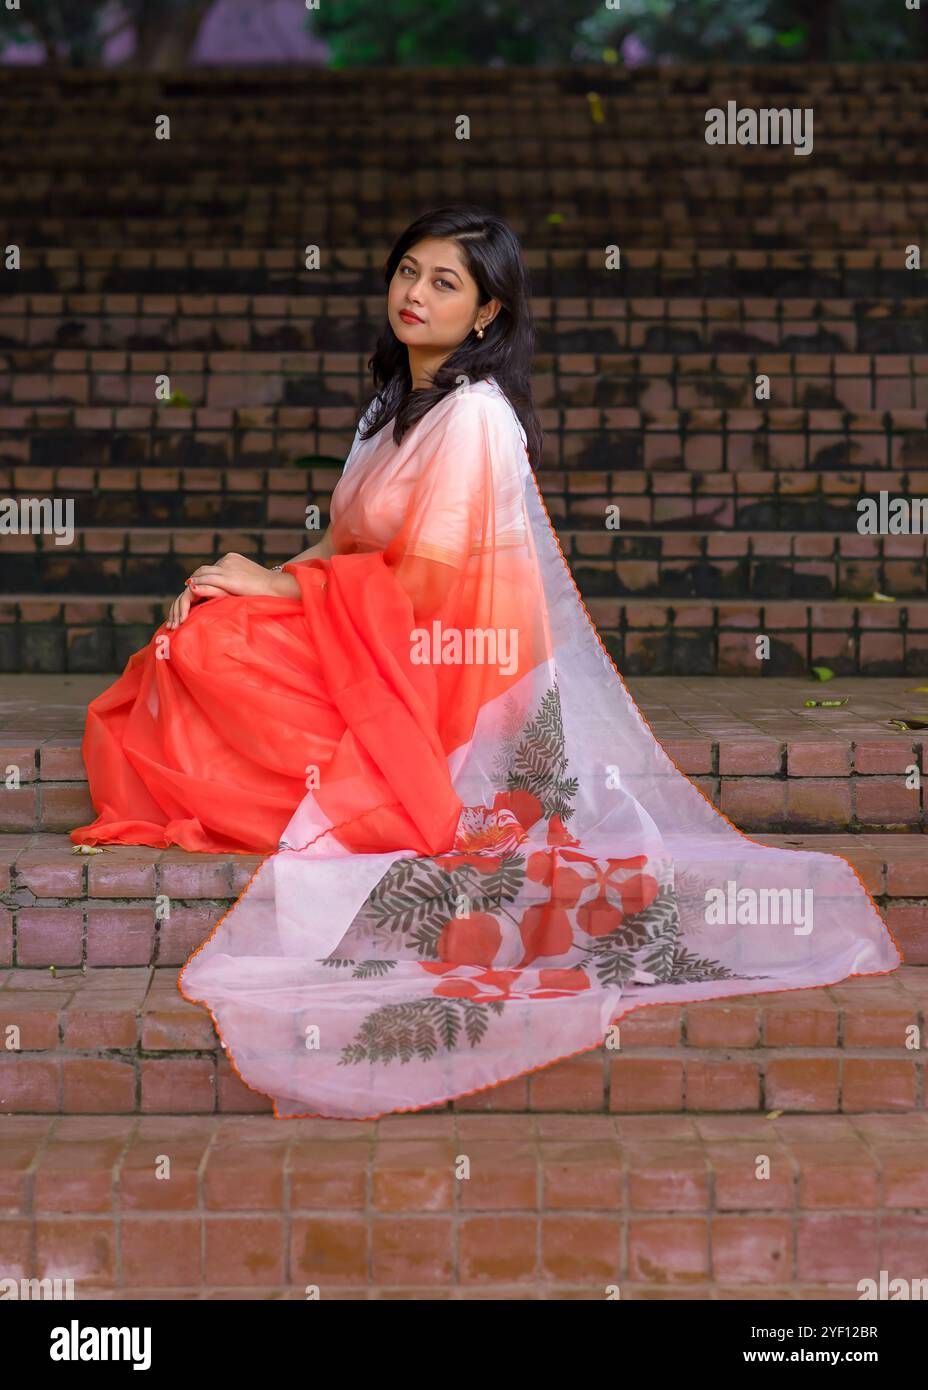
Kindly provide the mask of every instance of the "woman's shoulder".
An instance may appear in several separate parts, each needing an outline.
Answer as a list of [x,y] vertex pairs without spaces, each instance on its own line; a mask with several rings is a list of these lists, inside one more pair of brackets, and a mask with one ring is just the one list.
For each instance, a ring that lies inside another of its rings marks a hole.
[[487,378],[453,389],[441,404],[447,408],[442,412],[445,420],[462,419],[477,421],[489,421],[502,425],[519,422],[515,410],[493,377]]

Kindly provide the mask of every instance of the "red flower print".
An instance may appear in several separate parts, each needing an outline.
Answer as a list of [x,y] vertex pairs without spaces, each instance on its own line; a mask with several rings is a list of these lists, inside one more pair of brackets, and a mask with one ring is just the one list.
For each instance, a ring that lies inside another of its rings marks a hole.
[[[646,856],[636,856],[630,859],[606,859],[604,869],[600,862],[566,849],[559,852],[565,860],[589,862],[593,868],[593,877],[584,880],[584,887],[595,887],[599,890],[595,898],[586,901],[577,910],[577,924],[590,936],[598,937],[606,935],[620,926],[625,917],[639,911],[653,901],[659,889],[656,880],[650,875],[635,874],[619,881],[614,876],[620,871],[639,867],[648,861]],[[622,901],[621,909],[610,900],[607,888]]]
[[580,841],[569,833],[564,826],[559,815],[555,814],[549,818],[547,840],[549,846],[579,845]]
[[657,880],[653,876],[646,874],[636,874],[619,884],[618,889],[626,915],[632,915],[641,911],[652,903],[658,895],[659,886]]
[[490,914],[478,912],[464,918],[450,920],[442,931],[437,944],[437,951],[441,960],[456,964],[491,965],[500,947],[502,936],[498,920]]
[[504,808],[510,810],[525,830],[529,829],[540,819],[542,812],[542,802],[533,794],[524,790],[513,790],[515,791],[500,792],[495,796],[493,805],[494,809]]
[[589,936],[598,937],[607,935],[621,925],[625,914],[611,903],[603,893],[596,898],[581,905],[577,912],[577,923]]
[[497,872],[505,855],[512,854],[528,836],[512,811],[505,808],[493,810],[484,806],[463,807],[451,853],[434,857],[434,862],[444,869],[449,871],[471,864],[486,873]]
[[565,997],[591,988],[591,982],[585,971],[579,968],[571,969],[540,969],[539,974],[539,989],[530,992],[528,998],[544,998]]
[[450,978],[443,980],[433,989],[433,994],[443,997],[468,999],[474,1002],[488,1002],[508,998],[514,982],[518,980],[521,972],[517,970],[501,971],[486,970],[475,976]]
[[518,964],[523,967],[529,965],[538,957],[560,956],[570,949],[573,938],[572,927],[567,913],[564,908],[555,906],[550,902],[530,906],[523,915],[519,928],[525,952]]
[[551,889],[550,899],[552,903],[569,908],[575,906],[583,890],[588,886],[590,881],[574,870],[566,867],[557,860],[557,848],[553,848],[549,851],[540,850],[529,856],[526,868],[526,877]]

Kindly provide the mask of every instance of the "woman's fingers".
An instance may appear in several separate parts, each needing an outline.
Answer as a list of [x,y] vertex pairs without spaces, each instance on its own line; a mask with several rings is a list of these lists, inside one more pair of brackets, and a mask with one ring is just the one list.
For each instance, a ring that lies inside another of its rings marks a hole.
[[173,629],[186,619],[191,608],[198,600],[228,596],[228,591],[217,586],[197,583],[195,587],[185,587],[184,591],[172,603],[165,626]]
[[197,582],[195,591],[192,595],[193,601],[200,598],[224,597],[229,595],[229,591],[223,588],[216,586]]
[[233,585],[237,582],[231,571],[221,569],[216,566],[201,566],[189,576],[190,582],[196,585],[199,590],[204,585],[211,585],[225,590],[225,585]]
[[170,628],[174,628],[185,619],[188,614],[191,600],[189,592],[186,589],[172,604],[168,620],[166,625]]

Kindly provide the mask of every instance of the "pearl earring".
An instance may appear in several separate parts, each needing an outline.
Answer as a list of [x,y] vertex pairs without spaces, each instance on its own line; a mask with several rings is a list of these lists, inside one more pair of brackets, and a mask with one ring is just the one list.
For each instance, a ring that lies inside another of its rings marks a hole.
[[482,327],[477,330],[477,334],[478,338],[482,339],[484,335],[484,331]]

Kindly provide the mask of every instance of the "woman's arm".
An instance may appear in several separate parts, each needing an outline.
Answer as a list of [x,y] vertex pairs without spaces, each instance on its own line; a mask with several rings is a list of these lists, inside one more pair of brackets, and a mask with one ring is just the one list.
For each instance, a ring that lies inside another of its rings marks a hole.
[[334,553],[334,549],[331,536],[331,524],[327,528],[321,539],[317,544],[298,554],[284,563],[296,563],[313,559],[329,559]]
[[[298,563],[315,559],[327,560],[335,553],[331,535],[331,523],[320,541],[315,545],[282,563]],[[301,593],[299,584],[294,576],[281,571],[273,572],[272,579],[275,590],[280,596],[300,599]]]

